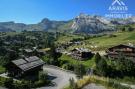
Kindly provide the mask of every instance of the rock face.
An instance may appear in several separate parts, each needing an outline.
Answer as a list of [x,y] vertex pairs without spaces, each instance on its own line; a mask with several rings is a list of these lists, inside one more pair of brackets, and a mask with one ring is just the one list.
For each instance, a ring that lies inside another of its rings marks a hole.
[[109,32],[117,30],[114,28],[118,25],[122,25],[135,24],[135,17],[123,19],[109,19],[99,16],[92,16],[84,14],[80,14],[80,15],[76,17],[73,21],[73,23],[71,27],[74,31],[74,33],[83,33],[87,34],[85,33],[91,34],[95,34],[105,32]]
[[124,25],[131,24],[135,24],[135,17],[131,17],[133,18],[121,19],[112,19],[111,22],[112,24],[117,25]]
[[73,24],[71,28],[76,31],[74,32],[77,33],[98,33],[106,31],[113,31],[114,30],[113,26],[114,25],[110,23],[112,22],[102,17],[98,16],[92,16],[84,14],[81,14],[73,20]]
[[46,18],[44,19],[39,23],[38,24],[41,28],[42,26],[42,29],[47,31],[50,30],[54,30],[58,28],[60,26],[65,24],[67,22],[65,21],[52,21]]

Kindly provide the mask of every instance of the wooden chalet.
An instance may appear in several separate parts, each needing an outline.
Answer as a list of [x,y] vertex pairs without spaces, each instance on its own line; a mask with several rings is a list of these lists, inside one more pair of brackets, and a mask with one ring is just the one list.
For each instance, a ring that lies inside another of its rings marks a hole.
[[76,48],[71,51],[72,53],[71,52],[72,57],[74,57],[76,59],[82,60],[90,58],[93,56],[93,53],[87,49],[81,48]]
[[135,58],[135,46],[132,46],[120,44],[120,45],[115,46],[110,48],[106,51],[108,57],[114,59],[118,59],[120,55],[122,55],[126,57],[127,58],[133,58],[131,59]]
[[42,71],[42,68],[44,64],[44,62],[42,60],[35,56],[32,56],[32,57],[21,59],[11,61],[11,62],[8,67],[8,73],[10,76],[19,77],[23,76],[24,75],[30,75],[37,74],[41,69]]

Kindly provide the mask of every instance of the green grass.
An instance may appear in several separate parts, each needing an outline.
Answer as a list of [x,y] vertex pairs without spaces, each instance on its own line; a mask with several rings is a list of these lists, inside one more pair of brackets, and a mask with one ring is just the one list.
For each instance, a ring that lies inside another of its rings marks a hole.
[[[91,38],[87,40],[83,40],[82,42],[86,44],[82,45],[73,45],[68,48],[68,50],[71,50],[78,47],[84,47],[89,49],[93,51],[96,51],[105,50],[110,47],[121,44],[126,44],[131,43],[135,44],[135,31],[131,31],[133,32],[116,32],[112,34],[116,35],[116,37],[110,37],[107,35],[104,36]],[[61,43],[65,43],[68,42],[74,38],[78,38],[80,36],[76,35],[69,35],[71,36],[67,35],[69,36],[65,36],[59,37],[59,38],[57,42]],[[91,46],[97,46],[96,48],[92,48]]]
[[128,44],[129,42],[134,43],[135,43],[135,32],[124,32],[120,33],[114,33],[117,37],[102,36],[102,37],[93,38],[85,41],[86,42],[86,46],[90,48],[88,45],[90,43],[97,46],[97,50],[98,48],[100,50],[105,49],[112,46],[120,44]]
[[89,59],[85,61],[78,61],[78,60],[66,55],[63,55],[59,58],[62,60],[64,60],[72,64],[77,64],[78,62],[82,64],[87,68],[92,67],[95,65],[94,59]]
[[83,38],[83,36],[76,35],[66,34],[64,36],[60,36],[56,42],[56,43],[60,43],[61,44],[66,43],[74,39],[79,38]]

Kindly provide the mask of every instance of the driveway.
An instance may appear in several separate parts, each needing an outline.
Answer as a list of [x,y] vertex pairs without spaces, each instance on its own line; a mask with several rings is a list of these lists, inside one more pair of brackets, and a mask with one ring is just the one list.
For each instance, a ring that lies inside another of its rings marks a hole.
[[37,88],[38,89],[61,89],[65,86],[69,84],[69,80],[70,78],[74,78],[76,81],[76,75],[70,72],[68,72],[64,70],[62,70],[56,67],[50,66],[44,66],[43,69],[48,72],[49,76],[53,83],[53,84],[54,85],[45,87]]

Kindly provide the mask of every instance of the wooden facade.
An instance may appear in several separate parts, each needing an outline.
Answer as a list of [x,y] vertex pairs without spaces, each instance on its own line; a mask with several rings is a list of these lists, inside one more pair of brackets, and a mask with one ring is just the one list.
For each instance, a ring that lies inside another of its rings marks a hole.
[[76,48],[72,50],[72,57],[74,57],[76,59],[82,60],[90,58],[93,56],[93,53],[91,52],[87,49],[80,48]]
[[35,56],[32,56],[32,57],[21,59],[11,61],[11,62],[8,67],[8,74],[11,76],[18,77],[22,77],[24,75],[29,75],[38,73],[41,69],[42,71],[42,68],[44,64],[44,62],[42,60]]
[[107,55],[109,58],[118,59],[119,58],[119,54],[120,56],[121,54],[127,58],[131,58],[131,59],[135,58],[135,47],[133,46],[126,45],[120,44],[122,45],[115,46],[110,48],[106,51]]

